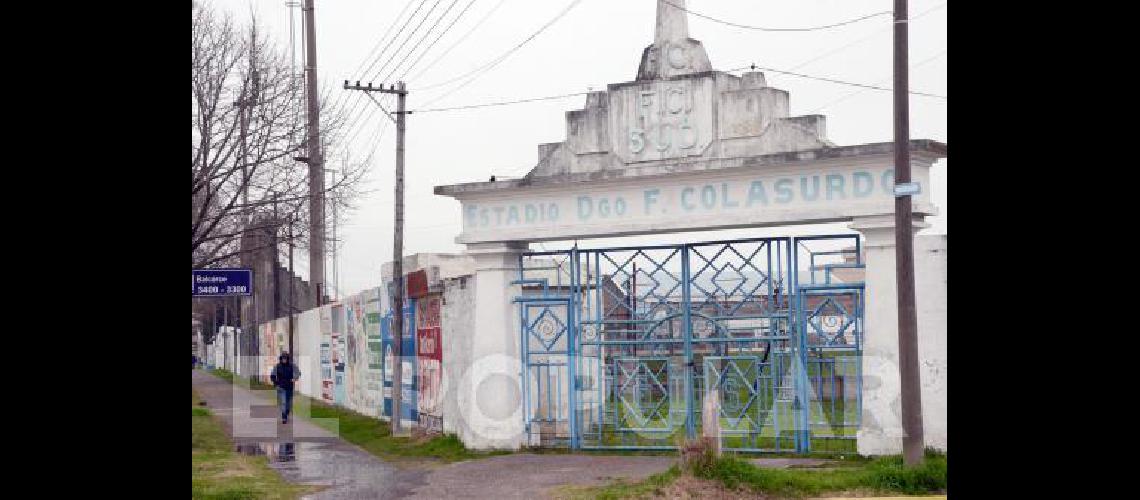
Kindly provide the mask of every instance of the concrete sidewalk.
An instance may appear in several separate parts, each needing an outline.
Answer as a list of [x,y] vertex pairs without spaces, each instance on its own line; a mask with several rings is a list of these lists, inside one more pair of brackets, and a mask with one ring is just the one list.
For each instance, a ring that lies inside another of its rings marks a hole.
[[[233,385],[202,370],[194,370],[192,384],[234,440],[238,452],[268,456],[271,465],[289,482],[330,486],[324,490],[306,498],[322,499],[455,498],[507,500],[549,497],[554,488],[565,485],[596,486],[615,480],[637,481],[668,469],[678,458],[671,456],[629,456],[582,454],[544,454],[516,453],[446,464],[412,464],[399,467],[380,459],[299,416],[281,426],[273,391],[249,389]],[[829,461],[803,458],[757,458],[750,460],[759,467],[825,466]],[[307,409],[298,404],[294,409],[303,415]]]
[[233,439],[236,451],[248,454],[266,455],[272,467],[290,482],[329,486],[318,493],[305,497],[315,499],[373,499],[402,498],[410,494],[411,490],[423,484],[424,471],[396,468],[303,418],[291,417],[289,425],[280,424],[274,391],[252,390],[231,384],[202,370],[193,370],[192,386],[221,422],[224,429]]

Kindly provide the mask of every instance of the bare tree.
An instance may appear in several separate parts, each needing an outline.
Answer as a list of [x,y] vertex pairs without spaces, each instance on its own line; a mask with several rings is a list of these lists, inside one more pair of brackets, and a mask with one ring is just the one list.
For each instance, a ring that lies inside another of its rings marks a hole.
[[[241,251],[239,246],[243,232],[264,229],[275,231],[283,244],[291,234],[297,247],[306,247],[308,219],[308,166],[295,158],[305,155],[304,78],[290,63],[288,56],[259,34],[255,18],[244,30],[236,26],[231,17],[197,1],[193,8],[192,51],[192,200],[192,264],[194,268],[233,264]],[[346,162],[343,172],[326,189],[326,199],[351,209],[352,199],[360,194],[354,186],[363,178],[369,159]],[[327,150],[336,151],[346,121],[344,110],[330,109],[328,95],[321,99],[322,133]]]

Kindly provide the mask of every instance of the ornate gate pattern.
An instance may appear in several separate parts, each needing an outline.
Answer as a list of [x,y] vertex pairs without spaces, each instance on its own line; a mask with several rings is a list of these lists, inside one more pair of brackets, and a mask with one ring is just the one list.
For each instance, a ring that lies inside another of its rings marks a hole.
[[[704,423],[715,418],[723,448],[752,451],[853,451],[855,432],[859,426],[863,287],[859,241],[856,235],[799,238],[768,238],[675,245],[527,253],[520,259],[519,296],[526,427],[532,445],[584,448],[674,448],[684,439],[702,435]],[[706,396],[715,399],[716,416],[702,414]]]

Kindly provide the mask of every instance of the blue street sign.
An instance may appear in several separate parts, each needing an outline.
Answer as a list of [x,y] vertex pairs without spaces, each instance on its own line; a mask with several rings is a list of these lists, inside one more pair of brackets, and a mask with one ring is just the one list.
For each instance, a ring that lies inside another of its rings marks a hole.
[[894,194],[896,197],[911,196],[919,194],[921,191],[919,183],[915,182],[911,182],[907,183],[897,184],[894,187]]
[[251,269],[194,269],[192,273],[193,297],[251,296],[252,296],[252,286],[253,274]]

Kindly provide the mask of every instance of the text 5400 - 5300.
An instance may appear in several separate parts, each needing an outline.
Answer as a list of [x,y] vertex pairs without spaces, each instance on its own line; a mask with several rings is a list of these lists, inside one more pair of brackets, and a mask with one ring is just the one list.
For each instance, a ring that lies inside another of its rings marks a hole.
[[248,293],[248,287],[241,285],[236,286],[199,286],[197,293],[202,294],[212,294],[225,293],[229,294],[238,293]]

